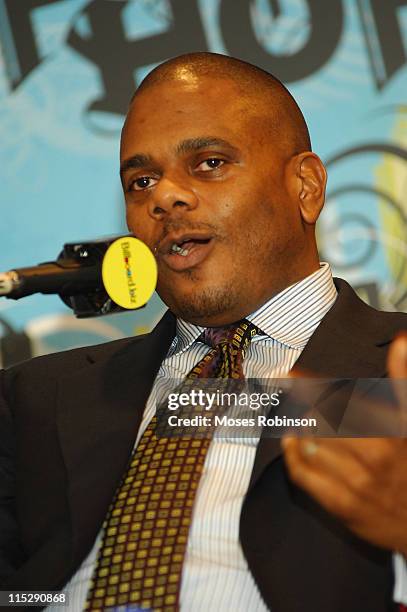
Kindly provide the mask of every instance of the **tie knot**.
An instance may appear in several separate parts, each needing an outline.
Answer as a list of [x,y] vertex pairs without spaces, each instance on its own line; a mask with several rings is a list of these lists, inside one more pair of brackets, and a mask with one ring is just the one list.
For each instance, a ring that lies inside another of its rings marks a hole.
[[225,327],[207,328],[202,335],[202,341],[206,344],[213,348],[225,344],[230,345],[243,352],[244,352],[254,336],[258,331],[257,327],[246,319]]

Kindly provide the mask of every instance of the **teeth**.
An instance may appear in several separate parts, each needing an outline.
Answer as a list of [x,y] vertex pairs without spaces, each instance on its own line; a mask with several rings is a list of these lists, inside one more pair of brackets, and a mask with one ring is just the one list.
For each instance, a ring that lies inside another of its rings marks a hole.
[[183,249],[175,243],[174,243],[171,248],[171,252],[178,253],[178,254],[183,256],[187,256],[189,252],[187,249]]

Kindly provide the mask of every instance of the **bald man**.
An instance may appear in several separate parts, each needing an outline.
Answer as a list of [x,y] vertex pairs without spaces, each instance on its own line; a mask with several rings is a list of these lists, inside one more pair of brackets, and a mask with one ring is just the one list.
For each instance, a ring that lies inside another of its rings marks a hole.
[[[258,68],[226,56],[198,53],[169,60],[150,73],[133,96],[121,137],[121,172],[128,228],[154,250],[159,268],[158,293],[169,309],[152,334],[36,359],[3,373],[0,436],[2,471],[0,539],[0,577],[6,589],[65,590],[72,610],[199,610],[298,612],[382,612],[399,609],[397,602],[407,601],[404,579],[407,550],[407,448],[405,439],[285,439],[282,450],[279,440],[212,437],[208,443],[162,440],[170,459],[153,446],[157,390],[163,381],[195,374],[219,358],[224,373],[236,357],[234,373],[247,378],[279,378],[298,367],[326,378],[406,377],[406,340],[394,339],[407,324],[404,315],[377,312],[360,301],[346,282],[332,278],[329,266],[319,261],[314,227],[324,202],[326,174],[322,161],[312,152],[306,123],[294,99],[278,80]],[[205,342],[231,331],[246,342],[243,350]],[[171,481],[184,483],[172,495]]]

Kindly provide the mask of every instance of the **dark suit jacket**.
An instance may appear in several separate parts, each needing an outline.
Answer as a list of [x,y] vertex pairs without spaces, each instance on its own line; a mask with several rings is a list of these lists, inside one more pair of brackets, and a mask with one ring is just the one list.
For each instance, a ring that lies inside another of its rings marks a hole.
[[[5,590],[58,590],[64,586],[89,552],[100,529],[118,482],[126,466],[155,376],[175,334],[175,317],[168,311],[151,334],[33,359],[1,374],[0,425],[0,583]],[[259,444],[250,485],[241,513],[240,540],[251,571],[265,601],[273,612],[382,612],[394,609],[392,602],[393,575],[391,553],[372,546],[355,537],[288,480],[278,440],[262,439]],[[337,281],[339,297],[308,343],[297,364],[324,377],[386,377],[386,352],[393,337],[406,323],[404,315],[378,312],[364,304],[344,281]],[[336,428],[338,415],[334,412],[326,416]]]

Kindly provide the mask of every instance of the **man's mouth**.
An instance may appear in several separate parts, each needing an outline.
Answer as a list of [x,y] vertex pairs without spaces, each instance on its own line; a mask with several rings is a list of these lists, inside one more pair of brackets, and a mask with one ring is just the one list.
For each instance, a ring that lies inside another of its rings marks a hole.
[[167,236],[159,245],[158,252],[169,268],[175,271],[182,271],[202,263],[212,249],[215,238],[207,233],[192,232],[187,234],[179,235],[172,234]]
[[208,244],[211,239],[207,238],[208,239],[193,239],[187,240],[180,242],[174,242],[171,247],[170,254],[177,254],[184,257],[188,255],[193,249],[197,247],[197,245],[204,244]]

